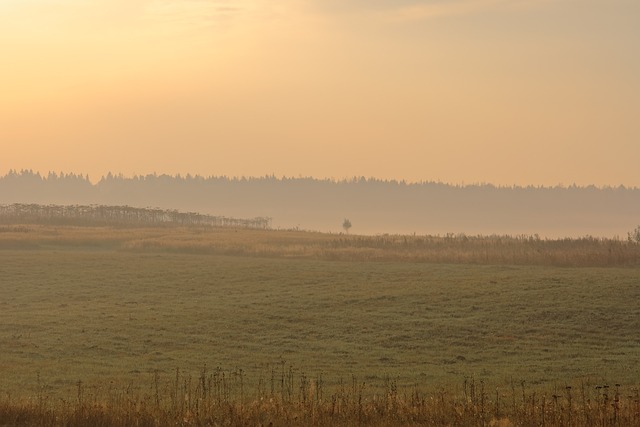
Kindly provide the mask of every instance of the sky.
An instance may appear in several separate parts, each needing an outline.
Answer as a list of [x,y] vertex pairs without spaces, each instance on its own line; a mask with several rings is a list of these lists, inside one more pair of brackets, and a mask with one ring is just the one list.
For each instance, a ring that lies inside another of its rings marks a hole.
[[14,168],[87,174],[95,181],[110,171],[127,175],[155,173],[242,176],[308,176],[339,179],[357,176],[464,184],[489,183],[500,185],[611,185],[640,186],[640,3],[636,0],[0,0],[0,175]]

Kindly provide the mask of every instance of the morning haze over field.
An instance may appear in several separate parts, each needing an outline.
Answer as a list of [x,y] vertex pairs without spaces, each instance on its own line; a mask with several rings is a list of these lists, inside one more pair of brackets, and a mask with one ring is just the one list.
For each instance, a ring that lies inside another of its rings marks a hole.
[[621,426],[640,426],[640,58],[640,1],[625,0],[0,0],[0,426],[214,426]]

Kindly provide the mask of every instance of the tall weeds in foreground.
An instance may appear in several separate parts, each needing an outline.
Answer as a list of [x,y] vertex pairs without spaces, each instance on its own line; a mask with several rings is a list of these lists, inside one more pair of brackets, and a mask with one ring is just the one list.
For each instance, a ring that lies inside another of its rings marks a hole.
[[292,426],[296,425],[327,426],[368,425],[379,426],[414,425],[441,426],[640,426],[640,395],[638,387],[595,385],[584,382],[575,387],[565,386],[546,392],[527,388],[524,382],[504,388],[490,388],[487,382],[466,378],[461,392],[453,392],[447,389],[426,393],[417,385],[401,389],[393,379],[387,379],[384,391],[372,393],[364,382],[355,377],[331,387],[326,386],[322,376],[312,377],[302,374],[297,376],[283,365],[271,371],[271,380],[259,379],[257,389],[247,390],[243,371],[202,370],[196,379],[177,370],[171,380],[163,381],[156,371],[147,392],[133,392],[129,386],[119,389],[110,388],[104,393],[89,393],[81,381],[77,383],[77,394],[74,398],[54,400],[42,394],[39,387],[37,396],[26,399],[0,398],[0,425],[23,426],[117,426],[124,425],[147,426],[247,426]]

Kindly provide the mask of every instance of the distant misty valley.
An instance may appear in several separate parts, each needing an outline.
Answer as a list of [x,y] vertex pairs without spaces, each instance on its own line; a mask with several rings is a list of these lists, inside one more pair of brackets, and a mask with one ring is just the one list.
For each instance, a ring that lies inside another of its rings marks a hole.
[[530,235],[537,234],[543,237],[616,236],[623,238],[640,223],[640,189],[622,187],[497,187],[489,184],[459,186],[436,182],[408,183],[401,181],[358,178],[337,181],[308,178],[279,178],[272,176],[246,178],[154,175],[127,177],[109,174],[93,184],[86,175],[48,173],[46,177],[31,171],[11,171],[0,179],[0,204],[27,203],[67,205],[106,205],[144,208],[149,207],[241,219],[268,218],[272,228],[314,230],[328,232],[341,232],[344,219],[350,219],[353,234],[445,234],[449,233]]

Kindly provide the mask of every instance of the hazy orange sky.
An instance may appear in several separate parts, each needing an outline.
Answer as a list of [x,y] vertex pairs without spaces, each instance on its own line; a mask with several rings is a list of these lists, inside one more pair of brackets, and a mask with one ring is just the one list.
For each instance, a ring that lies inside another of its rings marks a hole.
[[153,173],[251,176],[267,174],[342,178],[356,176],[453,182],[533,185],[582,184],[640,186],[640,0],[0,0],[0,173],[25,168],[45,173],[51,170],[89,174],[94,181],[110,171],[127,175]]

